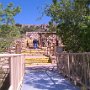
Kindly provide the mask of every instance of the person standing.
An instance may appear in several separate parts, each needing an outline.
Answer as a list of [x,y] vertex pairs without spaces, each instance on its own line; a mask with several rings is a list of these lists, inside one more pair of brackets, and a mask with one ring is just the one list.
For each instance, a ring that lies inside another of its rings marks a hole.
[[38,47],[38,40],[36,39],[33,40],[33,45],[34,49],[37,49]]

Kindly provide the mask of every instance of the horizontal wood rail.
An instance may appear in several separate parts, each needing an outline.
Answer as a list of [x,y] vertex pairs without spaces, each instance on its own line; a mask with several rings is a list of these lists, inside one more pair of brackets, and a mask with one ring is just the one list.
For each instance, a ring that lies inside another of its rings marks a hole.
[[[8,89],[6,90],[20,90],[20,86],[24,75],[24,55],[18,54],[0,54],[0,67],[2,71],[2,73],[3,71],[6,76],[5,72],[6,73],[10,74],[10,85]],[[2,78],[2,82],[4,79],[5,78]]]
[[61,73],[66,77],[70,79],[68,80],[72,80],[70,81],[74,82],[74,84],[78,84],[82,86],[84,86],[88,89],[90,89],[90,53],[56,53],[57,66],[58,68],[59,73]]

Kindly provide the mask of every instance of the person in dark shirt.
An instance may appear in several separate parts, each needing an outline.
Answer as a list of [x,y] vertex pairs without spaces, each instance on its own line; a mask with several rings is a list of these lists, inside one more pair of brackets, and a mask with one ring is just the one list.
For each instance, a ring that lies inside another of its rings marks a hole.
[[36,39],[33,40],[33,45],[34,49],[37,49],[38,47],[38,40]]

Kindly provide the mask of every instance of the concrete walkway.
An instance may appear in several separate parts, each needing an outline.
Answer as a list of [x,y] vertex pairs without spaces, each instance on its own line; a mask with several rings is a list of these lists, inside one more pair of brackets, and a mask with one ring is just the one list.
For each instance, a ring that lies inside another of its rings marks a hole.
[[68,81],[63,78],[63,76],[58,74],[56,70],[49,67],[41,66],[43,67],[32,67],[26,68],[26,70],[23,83],[21,90],[81,90],[79,88],[73,85]]

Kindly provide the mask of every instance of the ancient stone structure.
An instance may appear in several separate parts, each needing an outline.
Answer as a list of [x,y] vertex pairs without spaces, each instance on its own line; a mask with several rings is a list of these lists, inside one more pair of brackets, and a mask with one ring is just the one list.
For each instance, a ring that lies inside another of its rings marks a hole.
[[38,40],[39,44],[38,43],[38,48],[43,49],[45,49],[46,47],[47,53],[47,54],[51,54],[51,52],[53,56],[55,53],[54,53],[56,49],[57,46],[61,45],[61,42],[58,38],[58,37],[55,32],[26,32],[26,47],[30,48],[28,49],[33,48],[33,40],[36,39]]

